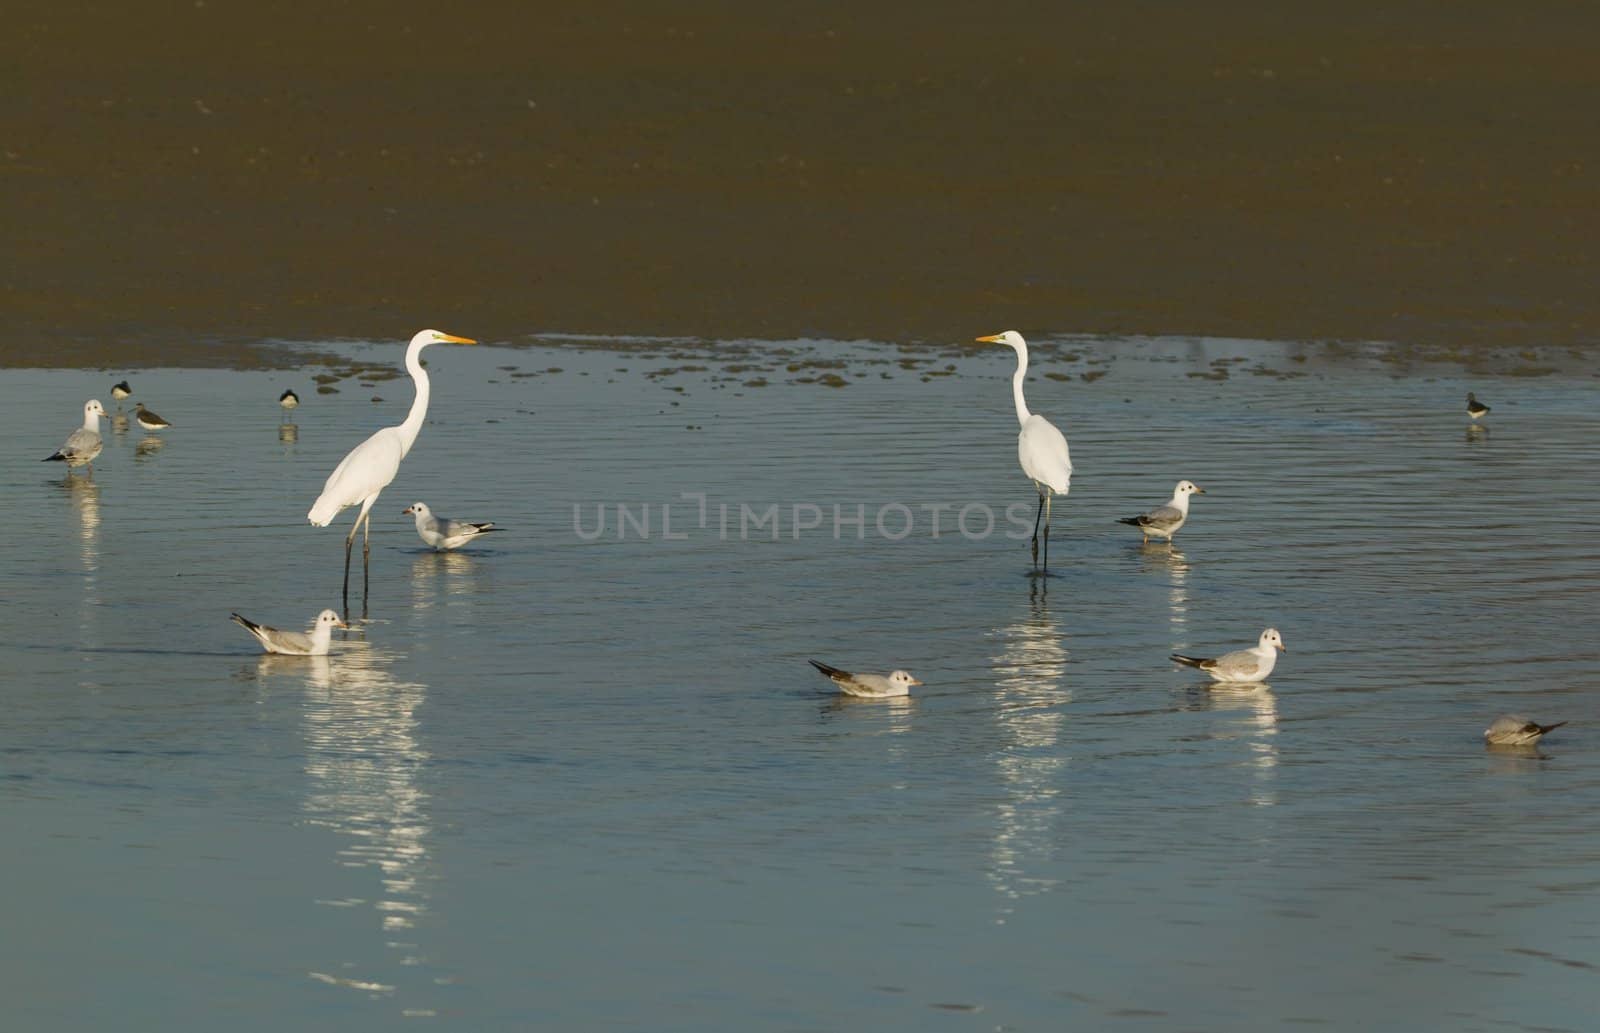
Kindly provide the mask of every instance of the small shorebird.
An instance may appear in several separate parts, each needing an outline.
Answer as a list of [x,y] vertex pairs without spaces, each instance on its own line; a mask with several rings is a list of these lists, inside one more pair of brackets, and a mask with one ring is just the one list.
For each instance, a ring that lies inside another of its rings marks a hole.
[[502,530],[490,522],[466,522],[435,516],[426,504],[417,501],[403,511],[403,515],[414,515],[417,532],[424,542],[438,551],[443,551],[456,549],[481,534]]
[[904,670],[894,670],[887,675],[847,672],[810,659],[810,664],[827,677],[844,693],[851,696],[866,698],[887,698],[907,696],[911,686],[919,686],[923,683]]
[[147,408],[140,402],[135,405],[135,418],[137,423],[146,430],[162,430],[172,426],[169,422]]
[[299,403],[298,395],[291,389],[286,389],[280,396],[278,401],[281,407],[285,410],[291,410],[297,407]]
[[276,629],[255,623],[236,613],[231,613],[231,619],[255,637],[267,653],[304,656],[323,656],[329,652],[333,627],[348,628],[347,624],[332,609],[325,609],[315,619],[309,633]]
[[130,385],[126,379],[112,386],[110,393],[114,400],[120,403],[122,400],[131,395],[132,391]]
[[1548,725],[1541,725],[1519,715],[1503,715],[1496,718],[1483,733],[1487,744],[1494,745],[1531,745],[1536,743],[1547,733],[1566,724],[1564,721]]
[[83,406],[84,424],[70,433],[62,447],[42,461],[62,461],[68,463],[68,470],[81,466],[88,466],[89,474],[93,473],[92,462],[103,450],[103,442],[99,430],[99,418],[107,414],[98,400],[90,400]]
[[1466,406],[1466,411],[1471,419],[1476,420],[1491,412],[1491,408],[1487,405],[1477,400],[1474,393],[1468,391]]
[[1257,647],[1228,653],[1216,658],[1197,658],[1179,654],[1170,655],[1173,661],[1205,671],[1216,681],[1234,683],[1262,682],[1270,675],[1276,663],[1277,651],[1286,649],[1280,634],[1274,627],[1262,631]]
[[1152,535],[1169,541],[1186,522],[1189,514],[1190,495],[1204,494],[1205,490],[1186,480],[1177,483],[1171,499],[1166,503],[1136,517],[1120,518],[1118,522],[1138,527],[1144,535],[1144,542],[1148,542]]

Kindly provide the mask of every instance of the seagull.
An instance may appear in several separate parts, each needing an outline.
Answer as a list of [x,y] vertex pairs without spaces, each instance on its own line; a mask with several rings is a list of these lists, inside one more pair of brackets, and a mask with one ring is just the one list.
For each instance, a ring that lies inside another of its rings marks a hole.
[[424,542],[439,552],[456,549],[482,534],[503,529],[497,527],[491,522],[480,523],[461,521],[435,516],[426,504],[417,501],[403,511],[403,515],[414,515],[417,532]]
[[90,400],[83,405],[84,421],[82,426],[71,433],[60,448],[42,461],[65,461],[69,469],[87,465],[92,475],[92,461],[104,449],[99,429],[99,418],[107,414],[98,400]]
[[1187,480],[1177,483],[1171,499],[1166,503],[1136,517],[1128,518],[1119,518],[1119,522],[1141,528],[1146,544],[1152,535],[1169,541],[1187,521],[1191,494],[1205,494],[1204,489]]
[[140,402],[135,405],[135,419],[141,427],[147,430],[159,430],[168,428],[172,425],[160,416],[148,409]]
[[255,623],[236,613],[230,614],[232,619],[255,637],[267,653],[302,656],[324,656],[329,652],[331,632],[334,627],[347,628],[348,626],[333,609],[325,609],[316,618],[309,633],[280,630]]
[[894,670],[887,675],[850,673],[810,659],[810,664],[836,684],[841,692],[850,696],[868,698],[886,698],[907,696],[911,686],[919,686],[923,683],[904,670]]
[[1487,405],[1477,400],[1474,393],[1468,392],[1467,396],[1466,411],[1471,419],[1476,420],[1490,412],[1491,408]]
[[1274,627],[1262,631],[1257,647],[1228,653],[1216,658],[1196,658],[1178,654],[1171,654],[1172,661],[1206,671],[1216,682],[1247,683],[1264,681],[1274,669],[1278,650],[1286,651],[1281,635]]
[[113,386],[110,391],[111,396],[115,400],[119,402],[131,395],[132,391],[130,386],[127,380],[123,380]]
[[281,407],[285,410],[291,410],[297,407],[299,403],[298,395],[291,389],[286,389],[280,396],[278,401]]
[[1519,715],[1502,715],[1495,718],[1483,734],[1487,744],[1494,745],[1531,745],[1537,743],[1543,735],[1566,724],[1564,721],[1548,725],[1541,725]]

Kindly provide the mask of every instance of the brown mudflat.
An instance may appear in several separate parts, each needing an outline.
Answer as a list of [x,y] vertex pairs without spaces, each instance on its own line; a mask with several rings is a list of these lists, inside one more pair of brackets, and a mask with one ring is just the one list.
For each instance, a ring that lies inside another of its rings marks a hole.
[[1511,4],[1147,3],[1034,5],[505,4],[476,9],[436,3],[98,5],[66,0],[11,18],[0,42],[0,214],[9,240],[0,253],[0,365],[264,362],[261,338],[403,338],[425,325],[500,341],[539,331],[949,340],[1004,329],[1395,341],[1424,346],[1589,345],[1600,326],[1600,138],[1584,121],[1600,104],[1600,6],[1562,5],[1530,16]]

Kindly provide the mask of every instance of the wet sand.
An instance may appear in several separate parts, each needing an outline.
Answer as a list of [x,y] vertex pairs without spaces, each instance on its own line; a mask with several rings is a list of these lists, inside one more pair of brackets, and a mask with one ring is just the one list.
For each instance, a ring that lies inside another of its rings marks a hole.
[[592,4],[554,10],[505,4],[462,9],[405,0],[293,11],[210,1],[137,11],[67,1],[13,20],[0,44],[4,250],[0,255],[1,365],[253,364],[272,360],[261,339],[402,338],[424,324],[504,342],[537,332],[950,340],[1011,326],[1027,331],[1194,334],[1301,340],[1386,340],[1434,350],[1590,345],[1600,324],[1600,211],[1595,204],[1600,138],[1586,123],[1600,100],[1600,8],[1569,5],[1527,16],[1504,4],[1274,5],[1260,3],[1068,5],[1044,16],[1028,7],[931,2],[894,11],[838,6]]

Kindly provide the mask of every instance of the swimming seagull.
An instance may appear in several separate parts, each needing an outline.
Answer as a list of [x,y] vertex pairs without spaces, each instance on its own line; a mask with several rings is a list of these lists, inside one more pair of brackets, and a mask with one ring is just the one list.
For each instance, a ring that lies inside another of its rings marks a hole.
[[1470,418],[1476,420],[1490,412],[1491,408],[1485,404],[1477,400],[1474,393],[1468,392],[1467,397],[1466,410]]
[[1263,631],[1256,647],[1228,653],[1216,658],[1198,658],[1177,654],[1170,655],[1173,661],[1205,671],[1216,681],[1234,683],[1260,682],[1266,679],[1274,668],[1278,650],[1287,651],[1281,636],[1276,628],[1269,628]]
[[231,613],[231,618],[256,638],[267,653],[303,656],[325,656],[329,651],[333,627],[348,628],[346,624],[333,609],[325,609],[316,618],[309,633],[280,630],[255,623],[236,613]]
[[141,401],[135,405],[135,419],[141,427],[147,430],[159,430],[168,428],[172,425],[157,414],[146,408]]
[[887,675],[850,673],[810,659],[810,664],[836,684],[842,693],[852,696],[866,698],[886,698],[907,696],[911,687],[924,684],[906,671],[897,669]]
[[1128,518],[1119,518],[1119,522],[1141,528],[1146,544],[1152,535],[1169,541],[1186,522],[1189,512],[1190,496],[1194,494],[1205,494],[1204,490],[1186,479],[1176,485],[1172,498],[1166,503],[1136,517]]
[[279,403],[282,408],[286,410],[290,410],[296,408],[299,403],[298,395],[291,389],[287,389],[279,396]]
[[87,465],[92,475],[92,461],[104,449],[99,429],[99,418],[107,414],[98,400],[90,400],[83,405],[84,421],[82,426],[71,433],[60,448],[42,461],[65,461],[69,469]]
[[1548,725],[1541,725],[1519,715],[1503,715],[1496,718],[1483,733],[1487,744],[1494,745],[1533,745],[1545,734],[1566,724],[1564,721]]
[[114,400],[120,402],[132,394],[131,387],[126,379],[116,384],[111,388],[110,393]]
[[417,532],[424,542],[439,552],[458,548],[481,534],[504,529],[496,527],[492,522],[480,523],[461,521],[435,516],[424,503],[416,502],[403,511],[403,515],[414,515]]

